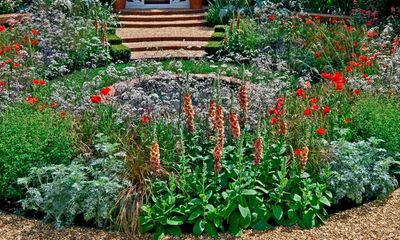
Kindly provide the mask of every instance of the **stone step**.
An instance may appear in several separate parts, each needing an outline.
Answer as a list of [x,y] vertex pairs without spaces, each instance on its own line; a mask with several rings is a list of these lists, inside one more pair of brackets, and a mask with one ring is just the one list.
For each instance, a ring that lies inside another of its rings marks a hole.
[[158,22],[136,22],[120,21],[121,26],[124,28],[154,28],[175,27],[189,27],[202,26],[206,26],[207,22],[204,20],[191,20],[187,21],[178,21]]
[[170,50],[178,50],[182,49],[187,50],[204,50],[208,42],[204,41],[154,41],[152,42],[142,42],[128,43],[124,43],[124,45],[128,47],[133,51],[143,51]]
[[156,28],[119,28],[116,30],[116,34],[123,39],[123,42],[128,42],[151,41],[177,41],[181,40],[192,41],[206,41],[210,40],[213,30],[212,28],[203,26],[198,27],[167,27],[158,29]]
[[130,22],[171,22],[176,21],[197,20],[202,20],[206,17],[204,13],[197,13],[195,14],[184,14],[164,15],[151,15],[147,16],[137,15],[127,15],[119,16],[119,20],[121,21]]
[[183,59],[196,59],[201,58],[206,56],[206,52],[201,50],[200,51],[186,50],[164,50],[160,51],[135,51],[131,53],[131,59],[133,60],[146,59],[172,59],[176,58]]
[[116,13],[119,13],[123,15],[142,15],[146,16],[155,15],[165,15],[184,14],[188,14],[205,13],[206,9],[159,9],[143,10],[123,9],[118,9],[113,11]]

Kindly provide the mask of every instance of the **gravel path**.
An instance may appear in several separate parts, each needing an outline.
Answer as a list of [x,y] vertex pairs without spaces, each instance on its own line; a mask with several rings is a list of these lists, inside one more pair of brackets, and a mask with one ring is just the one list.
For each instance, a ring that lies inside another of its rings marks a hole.
[[[246,231],[245,235],[241,238],[246,240],[251,239],[263,240],[272,239],[294,239],[298,240],[303,239],[316,239],[320,240],[345,239],[359,240],[375,239],[400,240],[400,189],[397,189],[388,200],[384,202],[376,201],[350,210],[335,214],[330,218],[324,226],[308,230],[302,230],[296,227],[287,228],[283,227],[278,227],[272,231],[264,232],[260,232]],[[126,238],[116,233],[110,233],[103,231],[87,228],[75,227],[66,229],[62,231],[55,230],[50,224],[45,224],[41,221],[22,218],[13,215],[0,212],[0,240],[34,240],[43,239],[48,240],[52,239],[59,240],[68,239],[81,240],[96,240],[100,239],[109,240],[122,240]],[[206,237],[196,238],[187,235],[179,239],[207,239]],[[230,235],[223,234],[220,239],[234,239]],[[151,236],[130,238],[131,239],[151,239]]]

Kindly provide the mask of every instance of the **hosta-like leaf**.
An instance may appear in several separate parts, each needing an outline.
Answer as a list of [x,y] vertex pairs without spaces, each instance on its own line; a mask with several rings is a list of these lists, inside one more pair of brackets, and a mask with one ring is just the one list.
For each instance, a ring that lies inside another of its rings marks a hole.
[[240,213],[243,218],[246,218],[250,216],[250,209],[247,207],[245,207],[240,204],[238,206]]
[[273,205],[272,207],[274,218],[275,216],[276,220],[280,220],[281,219],[283,215],[283,211],[281,207],[282,206],[277,205]]
[[192,213],[189,217],[188,220],[191,221],[197,218],[203,214],[203,211],[199,210],[197,210],[193,212]]
[[193,233],[198,236],[202,234],[205,228],[206,222],[204,219],[198,219],[194,225],[193,229]]

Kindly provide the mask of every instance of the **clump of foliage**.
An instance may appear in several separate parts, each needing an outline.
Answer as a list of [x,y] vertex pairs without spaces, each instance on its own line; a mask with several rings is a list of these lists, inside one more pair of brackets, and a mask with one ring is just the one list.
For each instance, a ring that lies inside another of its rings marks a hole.
[[393,162],[392,158],[388,156],[386,150],[378,147],[382,140],[371,138],[367,141],[349,142],[342,140],[331,142],[331,152],[332,156],[330,160],[331,176],[328,183],[333,193],[334,201],[337,202],[344,198],[350,199],[357,203],[361,203],[365,200],[370,200],[376,198],[382,199],[387,197],[397,187],[397,181],[389,173],[390,166]]
[[385,141],[381,145],[391,153],[394,154],[400,151],[400,117],[398,113],[400,108],[400,103],[396,98],[370,95],[366,95],[355,102],[352,108],[354,112],[354,122],[355,130],[358,135],[368,137],[374,136]]
[[229,19],[234,18],[237,14],[242,13],[240,14],[247,13],[252,13],[253,5],[252,1],[246,0],[232,0],[234,1],[226,0],[215,0],[210,2],[210,6],[206,14],[206,19],[210,25],[214,26],[220,24],[225,24],[229,22]]
[[24,192],[17,184],[17,178],[26,176],[32,167],[40,167],[49,164],[57,164],[69,161],[73,155],[77,152],[76,143],[76,136],[73,125],[72,119],[68,116],[60,117],[60,114],[52,109],[45,108],[37,109],[26,104],[21,104],[0,113],[0,192],[0,197],[5,198],[18,198],[22,196]]
[[105,227],[114,221],[115,214],[112,210],[116,207],[116,201],[118,194],[130,183],[121,179],[121,174],[124,170],[124,162],[120,159],[126,154],[118,151],[118,144],[109,142],[110,138],[98,133],[96,148],[98,156],[87,162],[83,159],[79,158],[69,165],[49,165],[42,167],[35,167],[30,170],[29,175],[25,178],[20,178],[17,182],[27,188],[27,196],[21,202],[24,209],[36,210],[45,213],[45,220],[54,222],[57,227],[72,225],[79,215],[83,215],[84,220],[88,222],[93,222],[99,227]]

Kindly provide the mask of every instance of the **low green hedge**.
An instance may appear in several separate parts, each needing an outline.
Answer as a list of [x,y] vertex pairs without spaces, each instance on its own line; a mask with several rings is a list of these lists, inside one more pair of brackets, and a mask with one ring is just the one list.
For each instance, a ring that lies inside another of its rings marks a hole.
[[107,36],[107,39],[110,45],[118,45],[122,44],[122,39],[116,35],[113,35],[111,34]]
[[225,33],[226,31],[226,26],[224,25],[217,25],[214,27],[214,31],[216,32],[220,32]]
[[206,45],[205,50],[208,55],[213,55],[217,53],[221,48],[222,50],[223,44],[223,42],[221,41],[211,41]]
[[225,37],[226,34],[222,32],[214,32],[211,37],[211,41],[223,41]]
[[127,47],[121,44],[117,45],[112,45],[110,51],[110,52],[112,59],[113,62],[121,61],[125,63],[130,61],[131,54],[131,50]]
[[115,35],[116,33],[116,28],[112,27],[107,27],[106,31],[107,33],[107,34],[111,35]]

